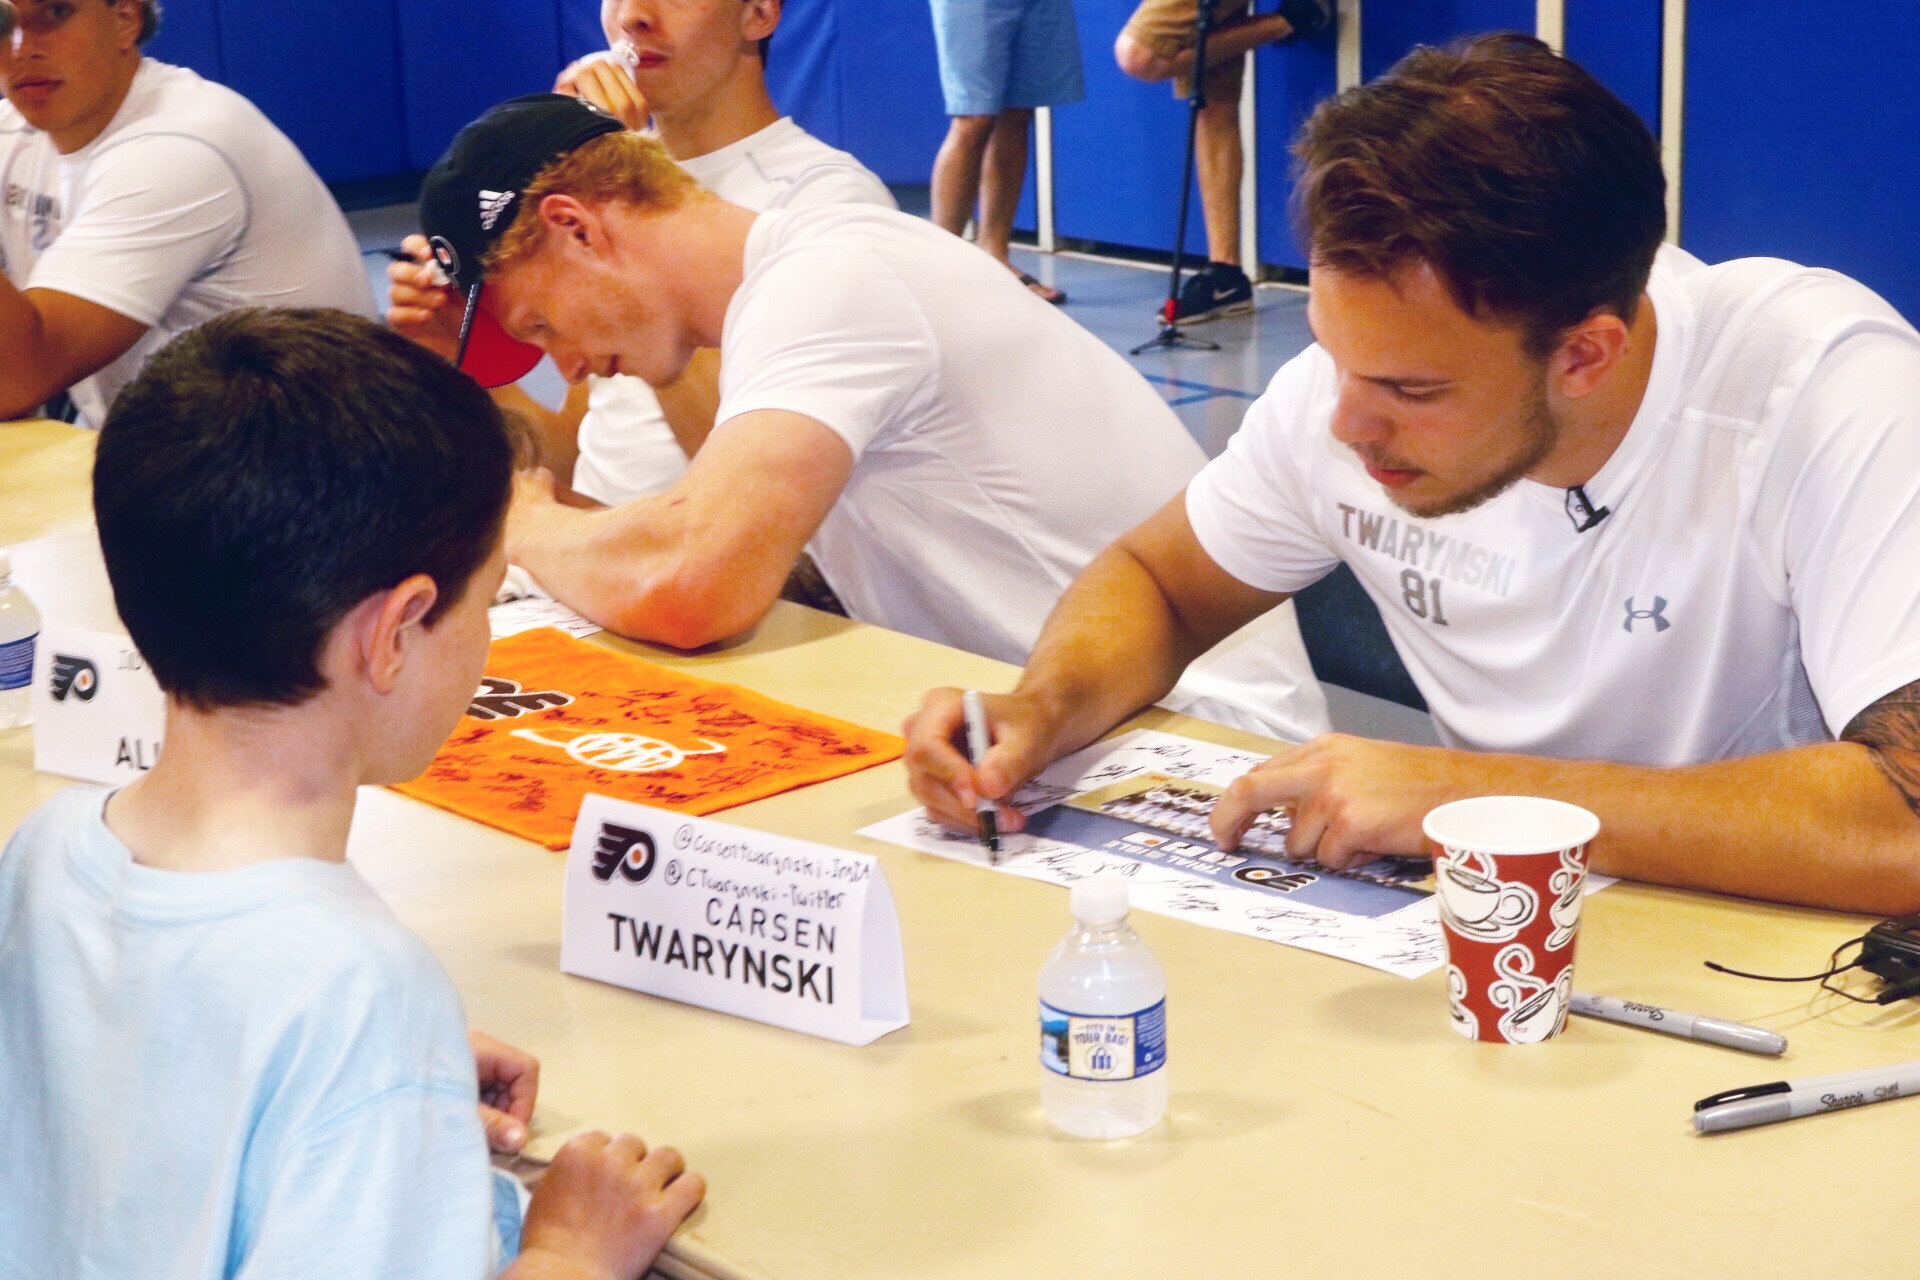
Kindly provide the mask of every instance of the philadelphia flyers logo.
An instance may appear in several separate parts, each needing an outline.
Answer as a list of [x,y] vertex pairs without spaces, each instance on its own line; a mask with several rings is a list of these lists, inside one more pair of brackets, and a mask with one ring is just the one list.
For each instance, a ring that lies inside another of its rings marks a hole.
[[645,881],[654,869],[656,858],[656,844],[648,832],[608,822],[602,824],[594,854],[593,875],[602,882],[610,881],[617,870],[623,879],[636,883]]
[[85,658],[56,653],[52,657],[50,680],[50,692],[55,701],[65,701],[70,695],[81,701],[91,701],[98,689],[99,679],[96,664]]
[[1267,866],[1256,865],[1237,869],[1232,873],[1234,879],[1251,886],[1281,893],[1288,893],[1312,883],[1316,877],[1309,873],[1301,872],[1287,872]]

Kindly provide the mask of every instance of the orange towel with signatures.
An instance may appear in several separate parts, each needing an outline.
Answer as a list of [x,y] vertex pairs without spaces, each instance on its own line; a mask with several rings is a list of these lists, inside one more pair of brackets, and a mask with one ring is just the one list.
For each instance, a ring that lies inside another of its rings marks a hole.
[[485,677],[469,710],[423,775],[394,789],[557,850],[567,848],[582,799],[597,792],[698,816],[897,759],[905,747],[900,738],[771,700],[748,690],[688,676],[543,627],[501,639],[493,644]]

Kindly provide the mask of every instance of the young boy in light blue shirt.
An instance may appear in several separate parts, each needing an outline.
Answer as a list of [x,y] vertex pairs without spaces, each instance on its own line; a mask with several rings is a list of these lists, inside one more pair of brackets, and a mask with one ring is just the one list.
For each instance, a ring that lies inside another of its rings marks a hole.
[[334,311],[234,312],[176,340],[119,397],[98,441],[93,492],[102,548],[122,620],[169,699],[165,750],[151,771],[123,789],[70,788],[27,818],[0,856],[0,1276],[483,1279],[505,1262],[515,1280],[636,1280],[705,1189],[673,1150],[591,1134],[564,1147],[525,1211],[495,1183],[478,1101],[484,1089],[497,1144],[524,1142],[538,1066],[522,1053],[469,1033],[448,976],[344,860],[357,787],[403,780],[421,771],[466,707],[484,667],[514,458],[502,419],[484,392],[442,360],[364,320]]

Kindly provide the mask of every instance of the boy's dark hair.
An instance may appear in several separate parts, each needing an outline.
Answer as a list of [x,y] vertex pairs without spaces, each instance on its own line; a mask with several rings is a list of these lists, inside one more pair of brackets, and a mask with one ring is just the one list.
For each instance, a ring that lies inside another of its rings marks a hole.
[[420,572],[433,578],[441,593],[424,620],[430,625],[459,598],[497,543],[511,491],[514,454],[506,425],[488,395],[445,360],[359,316],[327,310],[250,310],[225,314],[174,340],[118,396],[99,435],[93,477],[93,507],[119,614],[163,690],[197,708],[301,702],[325,687],[316,661],[329,632],[359,602]]
[[1384,278],[1416,260],[1431,264],[1466,312],[1519,323],[1531,353],[1543,356],[1567,328],[1603,308],[1631,322],[1666,229],[1665,182],[1657,145],[1639,116],[1584,69],[1531,36],[1503,31],[1436,48],[1417,47],[1380,78],[1319,105],[1293,146],[1298,168],[1297,215],[1312,264],[1358,275]]

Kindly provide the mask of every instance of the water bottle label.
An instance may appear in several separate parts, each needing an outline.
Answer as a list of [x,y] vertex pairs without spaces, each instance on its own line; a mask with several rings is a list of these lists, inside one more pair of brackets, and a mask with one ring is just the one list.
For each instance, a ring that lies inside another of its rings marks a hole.
[[1165,1000],[1130,1015],[1084,1015],[1069,1013],[1040,1001],[1040,1039],[1042,1065],[1058,1074],[1084,1080],[1123,1080],[1146,1076],[1165,1064]]
[[26,687],[31,683],[37,634],[0,645],[0,692],[18,690]]

